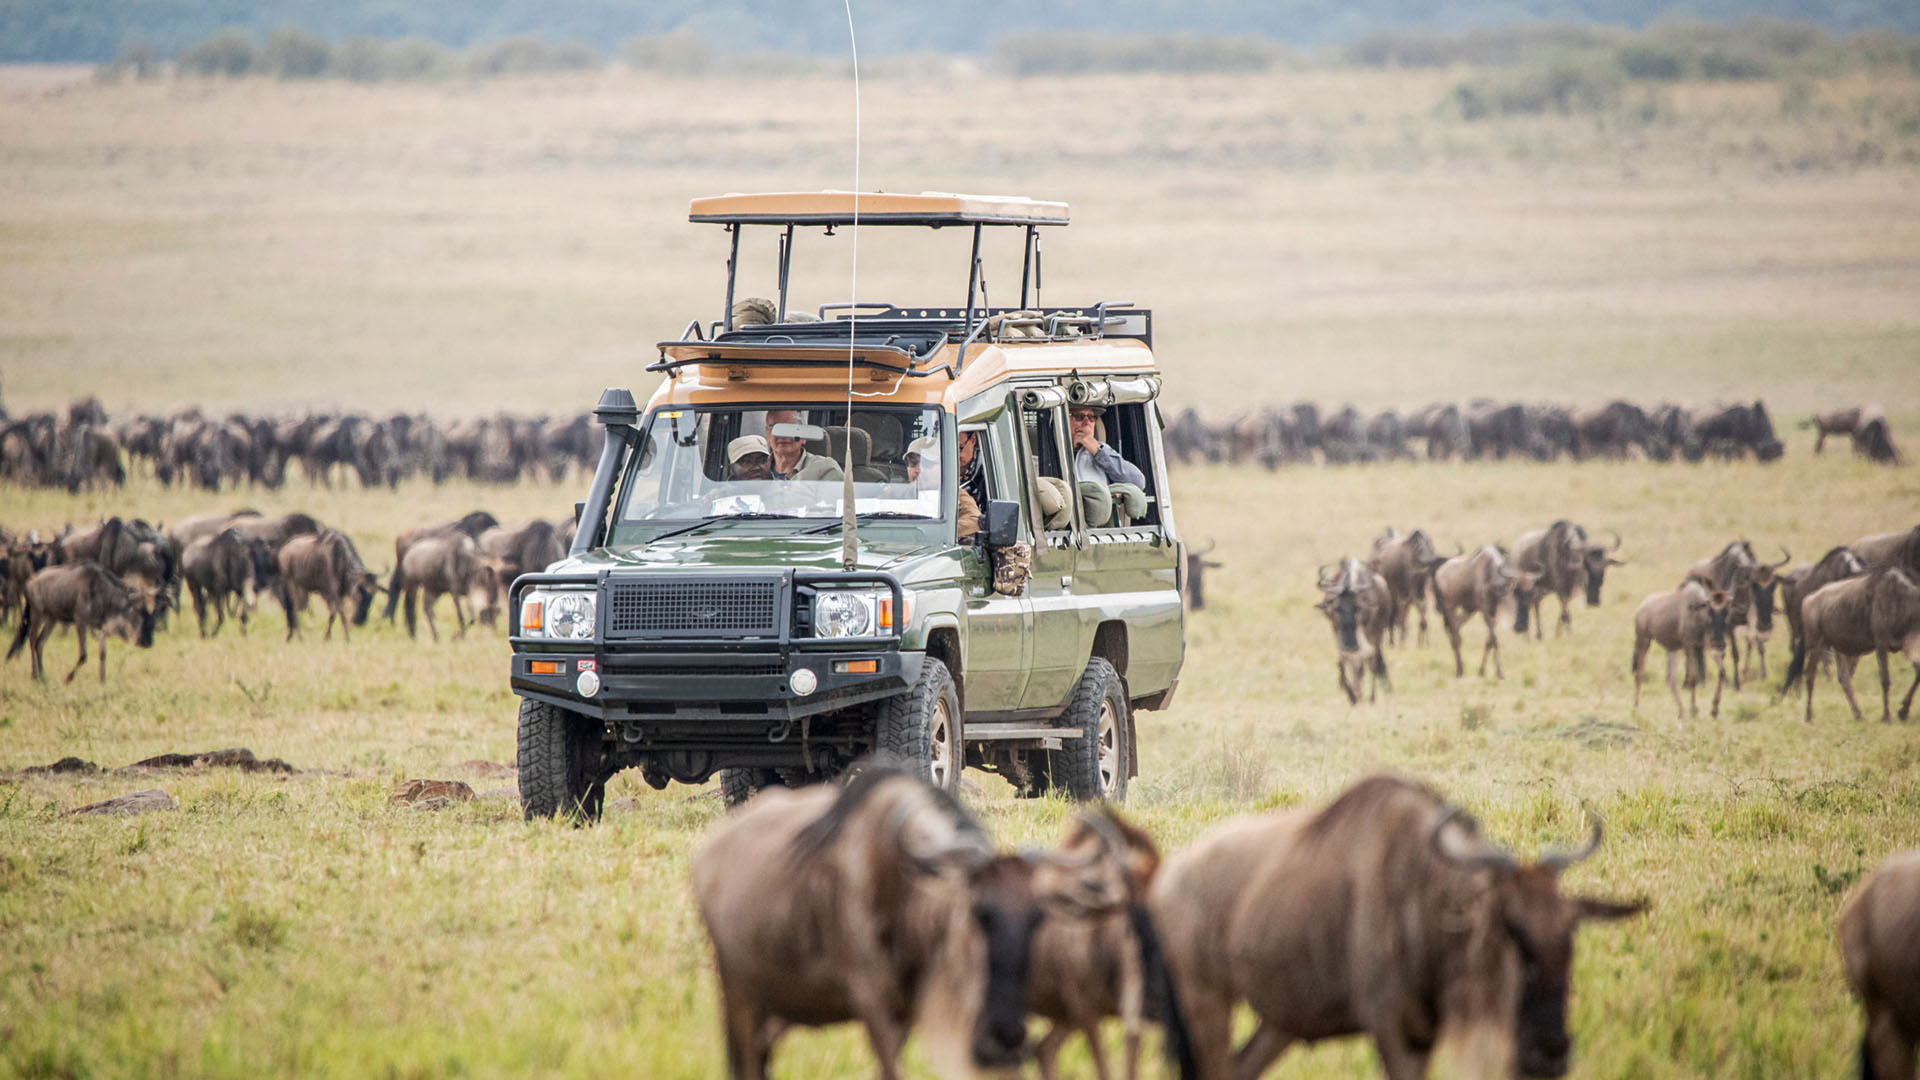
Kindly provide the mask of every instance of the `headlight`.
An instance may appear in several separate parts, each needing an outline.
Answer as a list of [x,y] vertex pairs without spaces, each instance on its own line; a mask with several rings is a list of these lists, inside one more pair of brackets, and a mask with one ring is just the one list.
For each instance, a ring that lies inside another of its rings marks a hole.
[[878,622],[879,598],[871,592],[859,592],[855,590],[822,590],[814,599],[814,636],[821,638],[865,638],[873,633]]
[[591,638],[595,630],[596,596],[593,592],[580,590],[552,591],[531,589],[522,599],[520,627],[523,635],[545,637],[560,640],[581,640]]

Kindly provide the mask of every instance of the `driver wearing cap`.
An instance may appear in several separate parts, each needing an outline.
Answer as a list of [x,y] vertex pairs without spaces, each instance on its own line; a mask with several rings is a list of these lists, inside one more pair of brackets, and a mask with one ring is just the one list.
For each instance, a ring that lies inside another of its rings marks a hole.
[[[937,436],[929,435],[913,440],[908,446],[904,454],[908,480],[920,491],[938,491],[940,483],[939,454],[939,441]],[[962,486],[956,491],[956,511],[957,539],[963,543],[970,542],[977,535],[980,525],[980,510],[978,501]]]
[[772,479],[772,456],[767,441],[759,435],[744,435],[729,441],[727,449],[729,479],[747,481]]

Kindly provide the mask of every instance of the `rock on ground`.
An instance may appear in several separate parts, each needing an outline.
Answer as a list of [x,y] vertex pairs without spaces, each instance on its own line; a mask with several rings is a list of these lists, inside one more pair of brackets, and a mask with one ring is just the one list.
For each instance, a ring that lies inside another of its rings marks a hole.
[[158,788],[133,792],[111,799],[77,808],[68,812],[68,816],[86,814],[106,814],[126,816],[136,815],[152,811],[177,809],[178,803],[173,797]]
[[410,806],[421,809],[438,809],[474,799],[475,795],[471,787],[462,781],[452,780],[407,779],[395,782],[390,800],[393,804]]

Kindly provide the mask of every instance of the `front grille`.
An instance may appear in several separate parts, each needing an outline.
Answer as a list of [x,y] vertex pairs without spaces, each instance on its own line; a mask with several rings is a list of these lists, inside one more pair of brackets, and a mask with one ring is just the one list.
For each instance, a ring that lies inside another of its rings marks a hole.
[[726,677],[785,675],[787,671],[786,665],[778,660],[737,664],[695,663],[640,663],[609,656],[604,665],[605,673],[619,675],[650,675]]
[[609,585],[607,624],[609,636],[775,636],[779,630],[779,580],[679,580],[616,582]]

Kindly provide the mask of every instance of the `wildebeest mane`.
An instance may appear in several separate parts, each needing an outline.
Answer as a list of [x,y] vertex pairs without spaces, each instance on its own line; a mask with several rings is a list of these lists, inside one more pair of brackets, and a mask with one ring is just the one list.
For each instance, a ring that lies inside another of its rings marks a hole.
[[476,510],[460,518],[454,528],[476,539],[484,532],[490,529],[499,527],[500,523],[495,516],[485,510]]
[[889,762],[870,762],[848,782],[827,812],[800,831],[792,841],[791,852],[796,861],[804,862],[816,857],[836,841],[853,815],[866,804],[880,785],[897,778],[910,779],[919,782],[933,801],[934,807],[944,813],[960,832],[983,836],[979,826],[950,793],[925,782],[901,765]]
[[1363,779],[1314,816],[1305,828],[1304,835],[1323,841],[1347,830],[1351,822],[1366,822],[1378,819],[1384,807],[1394,799],[1404,794],[1414,795],[1430,803],[1437,812],[1444,802],[1434,790],[1421,783],[1393,774],[1379,774]]

